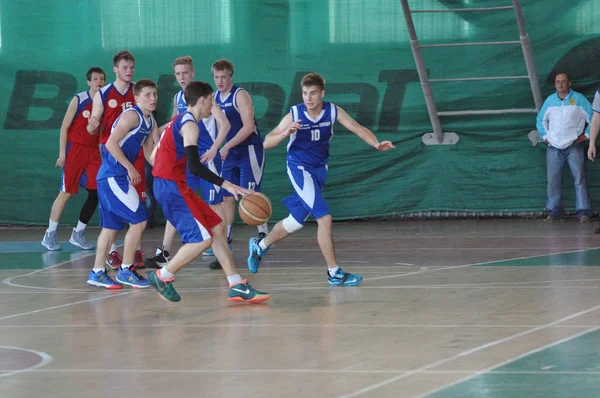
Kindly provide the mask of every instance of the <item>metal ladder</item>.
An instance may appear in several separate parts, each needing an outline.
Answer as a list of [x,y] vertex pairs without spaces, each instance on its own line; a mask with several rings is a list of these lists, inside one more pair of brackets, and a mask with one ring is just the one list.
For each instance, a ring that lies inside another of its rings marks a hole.
[[[538,80],[529,37],[527,33],[519,0],[513,0],[513,5],[492,7],[467,8],[428,10],[411,10],[408,4],[408,0],[401,0],[404,15],[409,34],[412,50],[425,99],[430,119],[433,129],[433,133],[427,133],[423,135],[422,140],[426,145],[451,145],[457,143],[459,138],[457,134],[449,132],[444,133],[441,127],[439,119],[440,116],[452,116],[498,114],[537,113],[540,109],[543,103],[541,92]],[[452,43],[421,45],[417,37],[412,16],[413,13],[472,12],[480,12],[506,10],[514,9],[519,31],[520,40],[510,41]],[[527,71],[527,76],[509,76],[429,79],[423,57],[420,48],[434,47],[473,46],[488,45],[512,45],[521,43]],[[530,84],[535,104],[535,109],[509,109],[450,111],[438,112],[430,83],[431,82],[473,81],[501,80],[513,79],[528,79]]]

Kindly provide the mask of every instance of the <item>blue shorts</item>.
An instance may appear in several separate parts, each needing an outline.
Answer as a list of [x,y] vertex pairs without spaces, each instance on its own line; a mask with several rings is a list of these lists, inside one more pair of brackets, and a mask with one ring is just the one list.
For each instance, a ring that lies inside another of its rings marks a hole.
[[223,220],[185,183],[154,177],[153,190],[156,199],[162,208],[166,218],[176,229],[180,236],[183,243],[194,243],[201,242],[212,237],[211,229],[220,224]]
[[323,197],[322,190],[325,184],[327,173],[327,167],[311,168],[299,165],[295,165],[288,163],[287,169],[288,175],[295,191],[293,195],[287,197],[282,200],[283,204],[287,207],[293,217],[298,223],[303,224],[310,214],[316,219],[331,214],[328,205]]
[[132,224],[137,224],[148,221],[145,209],[134,186],[130,184],[127,176],[119,176],[101,179],[97,181],[100,216],[100,225],[104,228],[115,230],[122,230],[127,223]]
[[[262,144],[238,148],[235,148],[230,151],[227,157],[223,162],[222,177],[232,183],[240,186],[244,188],[251,189],[259,193],[264,169],[264,149]],[[233,196],[226,191],[222,194],[225,196]]]
[[[223,202],[223,193],[225,190],[220,187],[209,182],[193,174],[186,168],[186,177],[187,185],[195,192],[199,187],[201,194],[201,196],[206,203],[210,205],[215,205]],[[217,155],[214,159],[207,164],[205,164],[212,172],[220,176],[222,175],[222,159]],[[199,155],[202,156],[207,150],[201,150]]]

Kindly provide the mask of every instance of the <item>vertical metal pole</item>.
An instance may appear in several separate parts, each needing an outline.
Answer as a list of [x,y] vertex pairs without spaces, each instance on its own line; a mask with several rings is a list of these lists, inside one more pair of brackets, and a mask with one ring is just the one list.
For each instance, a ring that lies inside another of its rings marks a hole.
[[520,39],[521,43],[530,84],[535,103],[536,109],[539,112],[543,104],[543,102],[536,69],[532,51],[530,39],[527,32],[519,0],[513,0],[514,8],[519,30]]
[[415,29],[410,9],[408,4],[408,0],[401,0],[401,2],[410,38],[411,47],[416,64],[429,115],[435,137],[439,143],[443,143],[443,134],[437,113],[437,109],[429,81],[419,42],[417,38]]

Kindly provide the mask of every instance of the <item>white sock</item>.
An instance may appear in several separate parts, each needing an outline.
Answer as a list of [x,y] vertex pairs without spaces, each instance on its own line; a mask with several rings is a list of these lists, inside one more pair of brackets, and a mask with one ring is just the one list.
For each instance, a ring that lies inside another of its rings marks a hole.
[[78,232],[85,230],[87,224],[83,223],[80,221],[79,220],[76,228],[75,231]]
[[121,264],[120,268],[124,270],[128,269],[133,265],[131,264]]
[[93,270],[92,270],[94,273],[105,272],[105,268],[93,268]]
[[269,234],[268,233],[268,225],[266,222],[265,224],[259,225],[257,228],[259,233]]
[[135,250],[140,251],[141,251],[141,243],[142,242],[138,243],[137,249]]
[[159,275],[159,279],[163,280],[164,281],[173,278],[174,274],[170,273],[166,268],[165,266],[158,271],[157,272]]
[[116,244],[113,242],[109,251],[109,253],[115,252],[116,250]]
[[231,276],[227,276],[228,281],[231,287],[232,286],[240,283],[244,281],[243,280],[239,274],[235,274]]
[[59,223],[57,222],[55,222],[50,219],[49,220],[49,226],[47,230],[47,232],[52,232],[56,231]]
[[328,268],[329,275],[334,278],[335,274],[339,268],[339,266],[335,266],[334,268]]
[[264,243],[264,239],[261,239],[258,245],[259,245],[260,249],[262,250],[266,250],[267,248],[266,244]]
[[232,226],[233,225],[227,225],[227,242],[229,243],[231,242]]

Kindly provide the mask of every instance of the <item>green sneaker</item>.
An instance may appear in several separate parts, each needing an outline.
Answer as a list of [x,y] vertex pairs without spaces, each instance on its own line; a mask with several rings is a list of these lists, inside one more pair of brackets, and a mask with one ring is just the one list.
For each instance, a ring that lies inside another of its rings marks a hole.
[[228,297],[228,301],[239,302],[245,302],[255,304],[257,304],[268,300],[270,297],[268,293],[260,292],[251,287],[247,282],[247,280],[243,280],[243,281],[237,284],[230,286]]
[[172,283],[174,280],[174,278],[169,279],[171,280],[165,281],[161,280],[157,274],[157,271],[154,271],[149,274],[147,278],[150,285],[156,289],[162,299],[172,302],[179,302],[181,299],[180,295],[177,293]]

